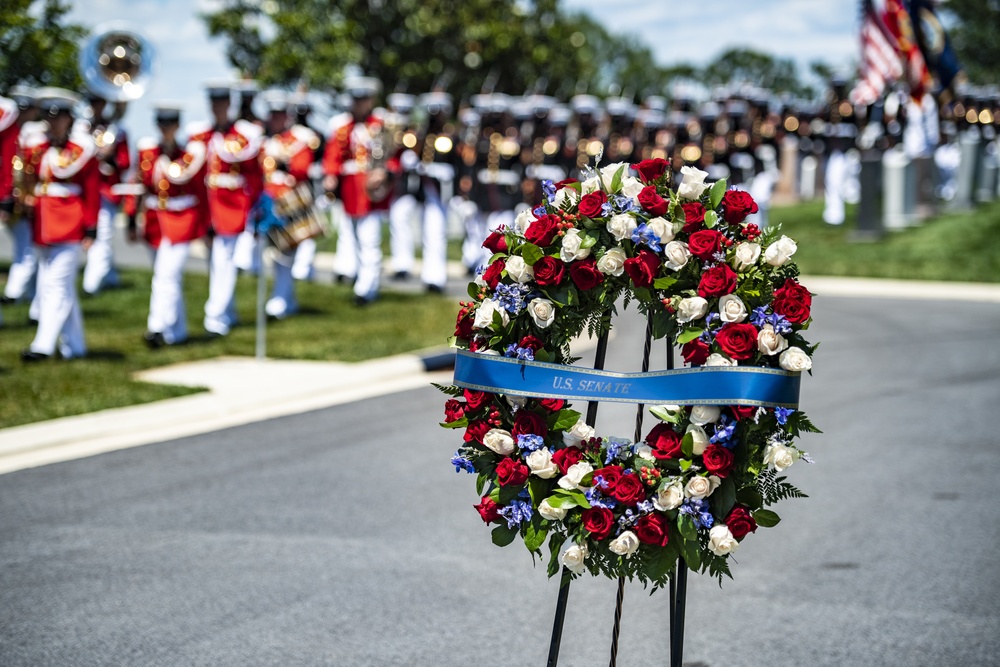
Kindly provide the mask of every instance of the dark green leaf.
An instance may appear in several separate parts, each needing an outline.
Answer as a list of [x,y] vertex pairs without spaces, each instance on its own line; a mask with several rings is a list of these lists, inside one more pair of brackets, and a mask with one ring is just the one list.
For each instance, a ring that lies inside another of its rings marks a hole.
[[482,496],[483,490],[488,478],[486,474],[482,473],[477,475],[476,487],[476,491],[477,495]]
[[552,430],[566,430],[572,428],[579,420],[582,414],[572,409],[564,409],[556,413],[556,418],[555,422],[551,427]]
[[763,504],[763,499],[759,491],[753,487],[745,487],[736,492],[736,501],[752,510],[753,509],[760,508]]
[[512,543],[518,534],[516,530],[507,527],[507,525],[498,525],[492,531],[492,540],[494,544],[501,547],[505,547]]
[[678,527],[681,534],[686,540],[693,540],[697,543],[697,529],[691,517],[686,514],[680,514],[678,522]]
[[736,499],[735,485],[732,479],[727,477],[723,479],[720,485],[710,497],[710,503],[712,507],[715,518],[721,521],[735,505]]
[[677,343],[682,345],[698,338],[704,331],[702,328],[687,328],[677,337]]
[[661,277],[654,280],[653,287],[657,289],[661,289],[663,290],[668,289],[674,285],[677,281],[677,278],[673,277]]
[[713,210],[709,210],[705,212],[704,221],[705,227],[710,229],[715,227],[718,222],[718,214]]
[[451,429],[462,428],[468,426],[469,421],[467,417],[463,417],[452,422],[443,422],[439,425],[444,428]]
[[526,546],[529,551],[533,552],[539,549],[544,542],[548,532],[546,528],[542,527],[540,518],[536,515],[526,529],[524,541]]
[[774,512],[770,510],[761,509],[752,512],[752,516],[759,526],[764,527],[772,527],[777,525],[780,521],[780,517]]
[[710,191],[710,208],[714,209],[718,207],[722,200],[726,191],[727,183],[725,179],[722,179],[713,184]]
[[520,248],[522,257],[526,264],[533,266],[537,261],[541,259],[544,255],[543,251],[538,246],[531,243],[524,243]]
[[534,475],[529,477],[528,484],[529,494],[533,504],[537,507],[540,502],[547,496],[548,490],[548,483],[541,478]]
[[691,571],[697,571],[701,566],[701,555],[699,542],[696,538],[695,540],[684,540],[682,544],[682,554],[685,562]]

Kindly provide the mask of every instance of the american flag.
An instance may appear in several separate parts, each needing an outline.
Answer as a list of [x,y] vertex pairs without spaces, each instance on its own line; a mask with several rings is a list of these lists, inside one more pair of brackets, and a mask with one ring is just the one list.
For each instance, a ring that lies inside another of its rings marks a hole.
[[887,87],[903,76],[904,70],[895,36],[889,32],[871,0],[862,0],[861,53],[860,78],[850,95],[851,103],[865,105],[872,104],[880,98]]

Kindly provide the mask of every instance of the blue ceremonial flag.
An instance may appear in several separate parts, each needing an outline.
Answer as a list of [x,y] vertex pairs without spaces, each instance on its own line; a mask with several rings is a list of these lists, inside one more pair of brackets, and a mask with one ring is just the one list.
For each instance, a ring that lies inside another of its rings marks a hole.
[[456,386],[495,393],[536,397],[636,403],[691,405],[740,405],[770,407],[798,408],[800,373],[777,369],[747,366],[721,367],[701,367],[641,373],[623,373],[479,354],[458,350],[453,380]]
[[930,0],[907,0],[906,5],[920,49],[929,68],[935,79],[937,92],[950,88],[961,69],[957,56]]

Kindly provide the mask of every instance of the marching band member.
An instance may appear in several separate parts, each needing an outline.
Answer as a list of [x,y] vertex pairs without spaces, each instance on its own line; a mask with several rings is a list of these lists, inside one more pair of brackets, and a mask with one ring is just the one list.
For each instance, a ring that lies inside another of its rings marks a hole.
[[2,300],[6,304],[30,296],[37,268],[37,261],[32,244],[32,222],[23,212],[23,151],[21,147],[21,136],[31,133],[31,125],[38,125],[33,120],[37,115],[34,90],[19,85],[10,91],[11,99],[0,98],[0,222],[5,223],[12,235],[13,255]]
[[413,229],[413,219],[416,209],[416,199],[419,189],[419,177],[415,171],[416,158],[413,149],[417,140],[417,133],[411,122],[411,113],[416,103],[416,96],[400,92],[387,95],[388,110],[384,115],[385,130],[393,135],[395,145],[402,146],[400,155],[401,165],[400,177],[396,185],[396,191],[389,209],[391,268],[394,280],[407,280],[411,274],[415,260]]
[[325,176],[324,189],[329,193],[337,193],[343,204],[347,220],[357,245],[357,276],[354,286],[355,304],[362,307],[376,299],[379,291],[382,263],[381,236],[383,217],[388,210],[391,197],[390,169],[396,166],[389,139],[384,135],[382,122],[373,115],[374,101],[380,87],[378,80],[368,77],[355,77],[345,80],[345,93],[351,98],[351,110],[331,120],[332,133],[327,144],[323,162]]
[[73,122],[72,107],[80,101],[73,92],[56,88],[42,88],[37,95],[39,107],[49,122],[49,131],[25,147],[25,181],[26,189],[25,206],[34,208],[35,238],[40,250],[39,297],[40,308],[37,333],[29,348],[22,351],[22,359],[27,362],[49,358],[58,350],[65,359],[86,355],[82,314],[77,297],[75,281],[79,263],[79,249],[89,247],[95,234],[100,207],[100,180],[96,146],[91,136],[81,132],[71,132]]
[[[190,142],[185,146],[178,143],[177,135],[180,119],[180,106],[159,103],[155,108],[156,121],[161,133],[161,139],[143,138],[137,144],[139,152],[138,179],[147,192],[141,200],[145,212],[144,235],[148,242],[156,247],[145,341],[152,348],[181,343],[187,339],[187,328],[183,289],[183,271],[188,257],[190,242],[204,235],[209,223],[207,196],[204,177],[207,153],[205,143],[198,141]],[[130,229],[134,228],[135,213],[130,211]]]
[[[268,138],[263,145],[264,161],[265,192],[276,199],[302,184],[310,188],[309,175],[315,149],[319,144],[319,136],[309,128],[299,124],[288,127],[289,117],[289,101],[284,92],[270,90],[265,96],[265,102],[269,111],[268,126]],[[286,252],[277,252],[275,256],[273,290],[270,298],[265,305],[265,311],[269,316],[281,319],[297,312],[298,306],[295,296],[294,281],[307,279],[311,276],[312,263],[316,253],[316,240],[311,238],[302,241],[294,248]]]
[[[122,181],[122,177],[131,166],[130,153],[126,136],[123,129],[115,125],[115,121],[106,122],[103,116],[108,102],[97,93],[88,92],[87,99],[92,108],[91,129],[97,150],[97,157],[100,174],[100,196],[101,202],[96,238],[87,253],[87,260],[83,276],[83,289],[86,294],[95,295],[104,287],[116,287],[119,281],[114,265],[114,252],[113,247],[115,218],[121,203],[121,196],[114,193],[113,188]],[[113,118],[117,118],[123,113],[123,108],[116,108]]]
[[246,229],[249,213],[263,190],[263,176],[260,151],[263,141],[263,133],[259,125],[243,120],[229,121],[230,89],[228,85],[214,84],[208,88],[214,122],[214,128],[192,135],[190,140],[206,144],[207,150],[207,195],[213,236],[208,300],[205,305],[204,328],[212,335],[227,335],[236,322],[235,295],[237,268],[234,258],[238,236]]

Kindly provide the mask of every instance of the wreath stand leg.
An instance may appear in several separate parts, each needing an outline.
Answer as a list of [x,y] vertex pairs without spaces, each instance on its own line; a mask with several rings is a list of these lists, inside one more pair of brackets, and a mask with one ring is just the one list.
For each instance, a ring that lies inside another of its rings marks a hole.
[[[687,567],[683,558],[678,558],[674,574],[669,578],[669,597],[670,653],[670,667],[682,667],[684,631],[686,605]],[[668,339],[667,346],[667,370],[674,370],[674,350]]]
[[[557,667],[562,632],[564,623],[569,590],[572,577],[570,571],[564,566],[561,573],[560,586],[550,644],[547,667]],[[595,355],[595,369],[602,370],[605,364],[610,328],[599,337]],[[595,426],[599,402],[589,402],[586,421],[591,427]]]

